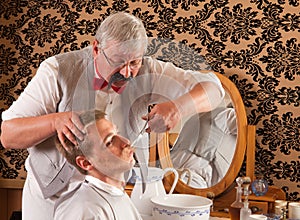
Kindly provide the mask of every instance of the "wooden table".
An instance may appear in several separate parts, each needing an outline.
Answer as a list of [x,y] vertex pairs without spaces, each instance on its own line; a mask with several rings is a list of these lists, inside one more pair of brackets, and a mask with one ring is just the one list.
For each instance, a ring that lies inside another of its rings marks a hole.
[[[274,213],[274,206],[275,200],[285,200],[286,198],[285,194],[282,190],[277,187],[273,186],[269,186],[268,192],[263,196],[256,196],[253,194],[248,197],[250,206],[248,207],[252,208],[256,208],[259,210],[254,214],[261,214]],[[228,210],[230,205],[235,201],[236,197],[236,190],[235,188],[231,188],[223,194],[219,196],[220,197],[214,199],[214,211],[210,213],[212,216],[221,217],[225,217],[229,218],[229,215]]]

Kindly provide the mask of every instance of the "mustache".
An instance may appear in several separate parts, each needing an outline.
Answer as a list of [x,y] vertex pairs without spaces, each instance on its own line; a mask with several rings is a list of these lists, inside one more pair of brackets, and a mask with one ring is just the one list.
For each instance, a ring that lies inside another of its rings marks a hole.
[[116,82],[122,81],[124,82],[132,80],[133,77],[131,76],[127,78],[122,75],[122,74],[119,73],[121,72],[116,72],[116,73],[112,75],[108,83],[108,88],[110,89],[113,83]]

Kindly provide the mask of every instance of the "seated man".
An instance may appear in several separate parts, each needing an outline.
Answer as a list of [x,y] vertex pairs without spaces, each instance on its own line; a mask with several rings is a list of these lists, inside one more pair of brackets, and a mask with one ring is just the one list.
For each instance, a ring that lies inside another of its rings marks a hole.
[[189,185],[195,188],[205,188],[213,186],[223,179],[227,172],[232,162],[235,151],[237,136],[237,129],[235,108],[229,107],[219,107],[212,111],[205,113],[196,114],[186,121],[170,154],[174,167],[180,171],[188,170],[187,174],[189,174],[188,178],[183,175],[183,181],[185,182],[189,181]]
[[81,173],[86,174],[85,181],[79,184],[75,190],[61,197],[55,204],[54,217],[55,220],[78,219],[82,220],[87,219],[116,220],[125,218],[131,220],[141,219],[140,215],[128,196],[124,190],[125,183],[124,178],[124,172],[129,171],[133,166],[135,162],[133,157],[134,151],[128,140],[118,135],[116,129],[112,123],[104,118],[104,113],[97,111],[89,111],[80,115],[80,119],[85,127],[84,130],[85,137],[82,141],[78,140],[78,146],[74,146],[71,142],[67,141],[70,150],[66,151],[59,141],[56,142],[56,146],[71,164],[75,166]]

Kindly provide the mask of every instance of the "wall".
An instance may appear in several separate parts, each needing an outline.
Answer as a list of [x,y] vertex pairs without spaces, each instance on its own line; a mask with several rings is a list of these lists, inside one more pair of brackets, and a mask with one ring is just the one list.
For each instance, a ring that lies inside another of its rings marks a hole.
[[[74,50],[84,47],[92,42],[96,28],[107,15],[115,11],[127,11],[139,17],[143,20],[149,36],[175,39],[184,43],[206,59],[212,69],[229,77],[238,87],[242,95],[246,109],[249,123],[257,125],[256,161],[256,171],[264,174],[270,184],[278,186],[285,190],[289,200],[300,200],[299,190],[300,180],[299,169],[300,139],[299,135],[300,121],[299,111],[300,97],[299,77],[300,69],[300,13],[299,0],[286,0],[270,1],[265,0],[231,1],[221,0],[217,1],[175,0],[164,1],[160,0],[92,1],[67,0],[63,1],[52,0],[44,1],[25,0],[19,1],[7,0],[0,3],[0,104],[1,112],[8,108],[19,95],[34,75],[41,61],[50,56],[67,51]],[[26,175],[24,168],[24,161],[27,155],[26,151],[12,150],[4,150],[1,146],[0,155],[0,177],[6,179],[23,179]],[[180,59],[171,56],[168,58],[176,64],[180,64]],[[196,61],[197,56],[185,57],[191,63]]]

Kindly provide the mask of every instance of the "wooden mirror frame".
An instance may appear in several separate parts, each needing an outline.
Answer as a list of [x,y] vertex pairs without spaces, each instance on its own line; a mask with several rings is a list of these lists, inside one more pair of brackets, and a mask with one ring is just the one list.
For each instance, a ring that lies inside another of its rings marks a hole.
[[[226,77],[219,73],[216,73],[221,82],[224,89],[229,95],[231,99],[236,112],[237,118],[237,127],[238,131],[237,138],[235,153],[231,164],[226,174],[222,180],[218,183],[211,187],[207,188],[199,189],[190,187],[182,181],[178,181],[177,185],[175,189],[176,193],[194,194],[207,197],[208,193],[212,193],[217,196],[225,191],[234,181],[239,172],[243,162],[246,150],[248,129],[246,112],[242,98],[239,91],[233,82]],[[155,139],[160,140],[157,144],[157,149],[161,168],[173,167],[170,155],[169,140],[169,136],[167,132],[163,134],[156,134],[161,137]],[[165,186],[167,190],[173,182],[174,176],[169,174],[165,179]],[[254,171],[253,170],[254,165],[248,167],[247,173],[250,177],[254,176],[250,173]],[[151,147],[150,149],[150,159],[151,157]],[[248,163],[248,157],[247,160]]]

